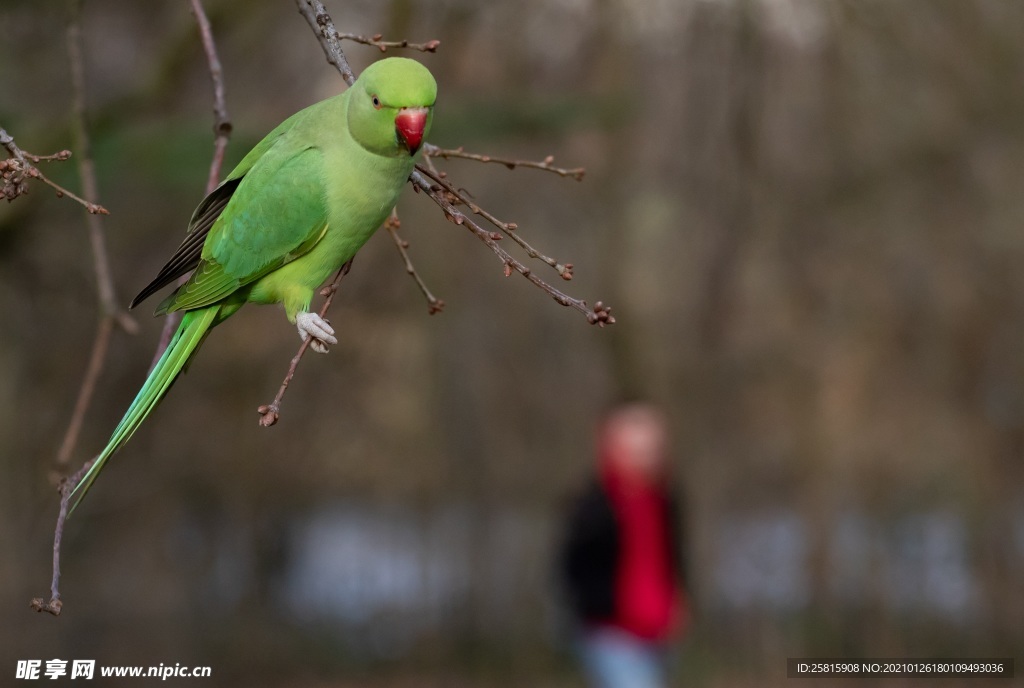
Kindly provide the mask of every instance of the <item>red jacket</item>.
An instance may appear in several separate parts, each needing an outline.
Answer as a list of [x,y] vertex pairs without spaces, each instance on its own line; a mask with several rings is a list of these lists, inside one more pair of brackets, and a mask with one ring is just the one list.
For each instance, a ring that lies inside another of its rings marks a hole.
[[662,486],[652,486],[636,491],[626,487],[605,469],[574,505],[561,553],[561,572],[565,591],[574,610],[582,622],[591,625],[613,625],[649,640],[660,641],[684,630],[688,618],[685,565],[677,505]]
[[667,495],[660,486],[623,476],[606,468],[602,476],[603,486],[608,495],[619,530],[619,547],[614,591],[615,611],[607,623],[629,631],[639,637],[650,640],[664,640],[672,634],[679,618],[682,596],[677,580],[671,541],[674,529],[669,524],[670,512]]

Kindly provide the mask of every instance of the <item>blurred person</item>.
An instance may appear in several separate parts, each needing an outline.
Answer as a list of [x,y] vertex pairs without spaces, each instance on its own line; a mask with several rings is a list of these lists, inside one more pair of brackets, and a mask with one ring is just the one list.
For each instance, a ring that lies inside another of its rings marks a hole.
[[670,641],[681,636],[687,624],[688,615],[679,506],[668,489],[667,434],[665,418],[657,407],[642,402],[616,406],[597,427],[597,473],[572,507],[560,556],[561,581],[578,625],[579,656],[592,685],[598,688],[654,688],[667,685],[667,651]]

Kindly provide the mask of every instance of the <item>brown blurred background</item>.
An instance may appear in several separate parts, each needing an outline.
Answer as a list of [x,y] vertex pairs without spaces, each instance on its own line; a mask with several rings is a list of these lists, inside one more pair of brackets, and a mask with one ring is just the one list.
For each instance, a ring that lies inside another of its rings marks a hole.
[[[46,593],[57,498],[47,479],[87,360],[98,312],[82,208],[40,186],[0,210],[0,673],[6,685],[19,658],[96,658],[100,664],[210,664],[216,686],[583,685],[571,662],[551,563],[565,497],[579,487],[592,461],[592,425],[603,406],[621,396],[643,396],[665,405],[673,425],[676,475],[688,505],[695,613],[693,633],[678,651],[681,686],[781,685],[790,656],[1009,656],[1024,645],[1024,12],[1018,0],[421,0],[333,0],[327,4],[341,30],[443,42],[437,55],[409,54],[429,66],[441,85],[433,143],[588,168],[585,182],[455,160],[444,166],[458,184],[548,252],[577,266],[569,292],[613,304],[619,324],[601,331],[502,268],[487,248],[410,190],[399,205],[415,265],[448,308],[432,318],[383,232],[362,250],[331,311],[341,341],[328,357],[306,357],[274,429],[257,428],[255,408],[271,400],[299,340],[278,309],[250,307],[211,336],[189,373],[107,471],[66,532],[62,617],[33,616],[27,600]],[[187,2],[88,0],[83,11],[88,105],[110,252],[120,299],[126,303],[172,253],[204,188],[212,147],[210,77]],[[234,130],[227,167],[285,116],[343,87],[292,1],[205,0],[221,54]],[[64,3],[5,0],[0,8],[0,121],[25,149],[40,154],[73,147]],[[145,304],[139,336],[117,335],[75,458],[78,464],[99,450],[141,383],[161,326]],[[54,178],[77,190],[74,162],[49,164]],[[357,69],[380,56],[374,49],[348,45]]]

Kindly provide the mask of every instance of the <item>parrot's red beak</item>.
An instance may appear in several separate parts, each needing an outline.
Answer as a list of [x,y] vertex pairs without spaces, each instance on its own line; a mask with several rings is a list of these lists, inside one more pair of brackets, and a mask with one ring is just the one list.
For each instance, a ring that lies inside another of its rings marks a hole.
[[418,108],[402,108],[395,119],[396,132],[400,140],[413,156],[417,152],[422,144],[428,112],[428,108],[420,107]]

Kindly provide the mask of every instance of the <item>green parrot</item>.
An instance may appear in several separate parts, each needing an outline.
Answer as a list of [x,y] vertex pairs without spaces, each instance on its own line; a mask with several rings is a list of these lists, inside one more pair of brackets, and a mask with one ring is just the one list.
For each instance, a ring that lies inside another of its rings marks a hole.
[[347,91],[304,109],[284,121],[253,148],[219,186],[201,202],[190,220],[187,236],[153,281],[133,299],[130,308],[190,271],[191,277],[160,304],[155,314],[183,311],[181,324],[107,444],[71,494],[72,511],[79,504],[110,457],[124,445],[161,400],[212,329],[248,302],[263,304],[280,303],[303,341],[311,337],[310,347],[321,354],[338,341],[329,323],[309,310],[314,291],[359,250],[390,213],[414,167],[414,157],[430,129],[436,94],[436,81],[424,66],[408,58],[388,58],[370,65]]

